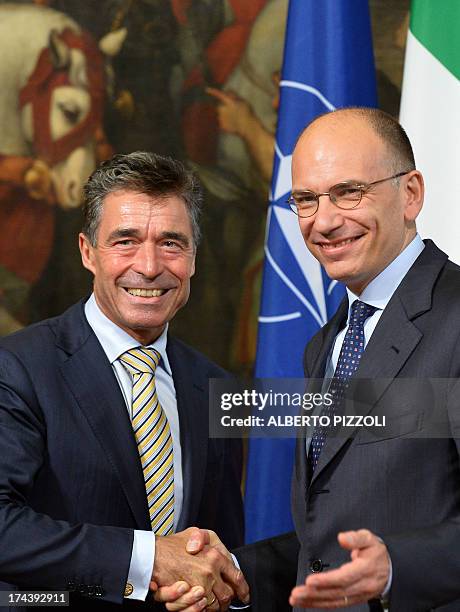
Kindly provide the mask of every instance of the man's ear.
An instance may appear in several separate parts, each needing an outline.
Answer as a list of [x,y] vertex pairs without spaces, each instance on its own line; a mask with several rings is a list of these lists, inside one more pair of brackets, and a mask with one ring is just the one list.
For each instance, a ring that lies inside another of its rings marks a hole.
[[412,170],[405,178],[404,187],[406,198],[404,215],[407,221],[415,221],[422,208],[424,199],[424,182],[422,174],[416,170]]
[[88,238],[85,234],[81,233],[79,235],[79,247],[83,266],[95,275],[95,259],[94,248],[91,244]]
[[193,256],[192,262],[191,265],[191,270],[190,277],[192,277],[195,273],[195,267],[196,255],[196,251]]

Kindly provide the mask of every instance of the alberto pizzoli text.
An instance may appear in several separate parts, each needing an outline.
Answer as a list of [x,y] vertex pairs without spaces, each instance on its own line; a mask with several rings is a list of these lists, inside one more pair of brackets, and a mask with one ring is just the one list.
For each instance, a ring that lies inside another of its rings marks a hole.
[[220,420],[222,427],[300,427],[304,428],[313,427],[349,427],[353,428],[358,427],[386,427],[386,419],[385,415],[334,415],[330,416],[326,415],[281,415],[265,417],[251,415],[246,417],[236,418],[229,415],[223,415]]

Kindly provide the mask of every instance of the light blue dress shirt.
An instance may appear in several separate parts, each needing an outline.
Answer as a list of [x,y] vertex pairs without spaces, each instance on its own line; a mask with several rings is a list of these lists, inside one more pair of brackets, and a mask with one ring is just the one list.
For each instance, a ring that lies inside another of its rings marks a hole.
[[329,356],[325,374],[326,378],[331,378],[335,370],[345,335],[348,328],[352,303],[357,299],[377,308],[376,312],[365,321],[364,328],[365,348],[384,310],[397,288],[424,248],[423,240],[417,234],[408,246],[376,277],[368,284],[359,296],[347,289],[349,307],[346,327],[340,331],[335,340],[332,351]]
[[[169,422],[173,443],[174,485],[174,528],[176,528],[182,507],[183,497],[183,487],[179,419],[177,409],[176,394],[171,369],[166,350],[167,342],[167,325],[164,331],[155,342],[148,346],[156,349],[160,353],[161,358],[155,374],[156,385],[158,396]],[[97,303],[93,293],[85,305],[85,314],[89,324],[97,337],[112,367],[119,385],[131,418],[132,379],[118,358],[127,350],[140,346],[138,342],[104,315]],[[147,531],[135,530],[130,566],[127,580],[133,587],[133,591],[129,598],[141,600],[145,600],[148,593],[154,561],[155,551],[155,533]]]

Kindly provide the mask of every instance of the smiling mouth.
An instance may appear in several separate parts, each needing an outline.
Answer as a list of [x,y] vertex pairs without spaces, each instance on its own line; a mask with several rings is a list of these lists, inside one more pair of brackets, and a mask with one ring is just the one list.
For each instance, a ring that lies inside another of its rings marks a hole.
[[326,250],[338,248],[345,246],[354,242],[360,239],[363,236],[358,236],[350,238],[340,241],[325,243],[319,243],[319,245],[322,249]]
[[165,294],[169,289],[151,289],[129,288],[124,288],[126,292],[133,296],[140,297],[159,297]]

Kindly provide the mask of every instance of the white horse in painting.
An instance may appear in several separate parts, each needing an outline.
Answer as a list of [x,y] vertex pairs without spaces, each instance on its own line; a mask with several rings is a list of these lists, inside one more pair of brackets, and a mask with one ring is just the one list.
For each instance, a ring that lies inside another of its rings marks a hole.
[[[0,6],[0,154],[39,157],[47,153],[36,150],[35,129],[33,108],[41,88],[51,88],[42,95],[50,96],[48,116],[40,116],[40,122],[50,137],[47,141],[58,142],[78,127],[92,111],[101,119],[101,108],[91,108],[101,104],[102,100],[94,100],[95,95],[101,95],[100,87],[104,87],[105,73],[101,55],[112,56],[119,52],[126,33],[124,29],[110,33],[98,42],[102,66],[93,71],[93,79],[90,78],[88,60],[92,49],[87,45],[78,45],[59,36],[64,30],[75,34],[74,41],[83,34],[76,22],[64,14],[42,6],[6,4]],[[88,137],[63,159],[52,159],[51,175],[59,204],[64,207],[74,207],[80,205],[80,191],[81,185],[95,166],[94,138]],[[66,72],[66,79],[54,79],[43,67],[43,79],[22,105],[18,103],[22,92],[38,67],[37,62],[42,51],[49,49],[49,56],[54,74]]]
[[[97,43],[70,18],[62,13],[43,6],[6,3],[0,5],[0,216],[2,225],[14,233],[23,231],[25,243],[43,223],[51,229],[42,233],[42,244],[36,246],[38,263],[34,261],[33,244],[29,254],[29,268],[27,262],[26,244],[21,252],[21,236],[6,236],[7,246],[0,250],[0,265],[9,286],[16,276],[23,285],[30,286],[37,280],[48,260],[51,246],[42,245],[47,235],[50,242],[54,232],[54,215],[46,211],[46,205],[58,205],[66,209],[80,206],[82,185],[96,166],[97,139],[101,137],[105,90],[108,86],[109,67],[106,59],[118,53],[126,35],[125,29],[109,33]],[[19,326],[8,311],[5,284],[0,276],[0,334]],[[40,205],[42,213],[37,212]]]

